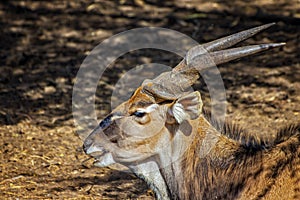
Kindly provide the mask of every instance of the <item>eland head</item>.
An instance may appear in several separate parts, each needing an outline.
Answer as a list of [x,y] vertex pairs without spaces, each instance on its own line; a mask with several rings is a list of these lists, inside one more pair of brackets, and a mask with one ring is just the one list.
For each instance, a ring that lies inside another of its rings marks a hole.
[[[271,23],[234,34],[193,48],[188,51],[185,57],[172,71],[163,73],[154,79],[145,81],[128,100],[117,107],[106,117],[99,124],[84,141],[84,151],[89,155],[95,158],[95,166],[104,167],[117,163],[125,166],[132,170],[136,175],[144,179],[155,192],[157,197],[161,199],[180,198],[188,198],[188,189],[186,177],[183,177],[183,160],[188,163],[189,155],[199,155],[199,159],[206,158],[205,152],[212,157],[212,145],[219,145],[224,143],[225,150],[230,149],[234,152],[238,150],[241,144],[232,139],[228,139],[212,127],[202,114],[202,100],[199,92],[190,90],[191,86],[195,83],[200,76],[200,72],[219,64],[266,50],[284,45],[284,43],[276,43],[255,45],[226,49],[240,42],[273,25]],[[184,192],[176,192],[181,187],[185,188]],[[194,187],[200,187],[198,181]],[[195,168],[190,166],[185,169]]]

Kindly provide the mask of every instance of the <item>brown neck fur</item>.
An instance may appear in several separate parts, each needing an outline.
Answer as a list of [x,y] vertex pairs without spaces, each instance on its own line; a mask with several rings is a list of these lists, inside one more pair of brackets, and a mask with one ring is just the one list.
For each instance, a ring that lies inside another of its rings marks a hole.
[[[270,190],[276,186],[276,179],[289,168],[289,173],[283,176],[288,176],[288,180],[286,184],[291,184],[295,193],[292,199],[297,199],[300,194],[299,184],[300,172],[300,162],[299,158],[300,152],[300,124],[296,126],[291,126],[281,131],[279,131],[276,138],[268,139],[262,139],[252,136],[241,130],[228,125],[220,132],[215,129],[204,117],[200,117],[199,122],[201,125],[195,138],[189,149],[187,150],[181,163],[181,168],[182,180],[176,180],[176,164],[174,164],[167,169],[162,169],[161,171],[168,186],[169,194],[172,199],[250,199],[258,199],[262,197],[268,197],[273,200]],[[217,138],[217,141],[205,156],[201,156],[201,148],[208,134]],[[290,166],[297,165],[298,167]]]

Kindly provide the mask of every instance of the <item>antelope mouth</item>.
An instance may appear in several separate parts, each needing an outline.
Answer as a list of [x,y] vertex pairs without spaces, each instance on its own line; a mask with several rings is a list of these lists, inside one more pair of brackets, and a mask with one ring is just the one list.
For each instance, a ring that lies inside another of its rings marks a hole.
[[98,166],[103,167],[104,165],[103,164],[103,160],[105,160],[105,155],[109,152],[107,151],[102,147],[98,147],[97,149],[94,150],[96,151],[90,152],[87,154],[90,155],[94,160],[93,164],[96,166]]
[[106,141],[106,144],[103,145],[97,144],[92,145],[88,148],[86,148],[85,152],[92,158],[94,159],[94,163],[93,161],[94,166],[101,167],[107,167],[112,164],[115,163],[111,153],[115,147],[114,147],[117,143],[117,137],[113,138],[112,138]]
[[115,163],[114,159],[113,158],[111,153],[107,151],[103,151],[105,152],[101,152],[101,156],[100,154],[97,154],[97,156],[93,156],[95,160],[94,161],[94,166],[101,167],[106,167],[110,166],[110,165]]
[[91,153],[89,155],[94,158],[97,159],[102,157],[106,152],[104,151],[99,151]]
[[91,146],[90,147],[86,149],[86,154],[87,154],[96,159],[103,156],[103,155],[108,152],[102,147],[93,145]]

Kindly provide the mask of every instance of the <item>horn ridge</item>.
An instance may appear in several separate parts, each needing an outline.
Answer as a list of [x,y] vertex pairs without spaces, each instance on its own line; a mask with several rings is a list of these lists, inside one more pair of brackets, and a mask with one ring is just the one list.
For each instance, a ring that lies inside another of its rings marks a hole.
[[269,27],[276,23],[270,23],[250,29],[201,45],[198,45],[190,49],[185,57],[172,71],[163,73],[148,83],[142,84],[142,91],[152,94],[154,97],[162,99],[175,99],[185,92],[196,82],[200,75],[199,72],[220,64],[228,62],[232,60],[240,58],[273,48],[285,45],[285,43],[275,43],[252,45],[227,49],[228,48],[244,40]]
[[209,52],[213,52],[213,51],[225,49],[234,45],[253,36],[254,35],[276,24],[276,23],[272,22],[274,23],[270,23],[256,27],[243,31],[224,37],[207,43],[201,45]]
[[219,64],[225,63],[230,61],[257,53],[273,48],[282,46],[286,44],[287,43],[270,43],[268,44],[251,45],[247,46],[234,48],[223,50],[212,52],[205,53],[194,57],[184,68],[177,69],[176,72],[174,69],[174,72],[181,73],[186,75],[189,74],[190,76],[198,74],[198,71],[201,71],[210,68]]
[[[276,24],[274,21],[273,23],[269,23],[264,25],[259,26],[246,30],[227,36],[210,42],[200,45],[196,46],[189,50],[187,54],[188,56],[189,52],[193,51],[199,47],[200,51],[202,48],[202,51],[205,50],[208,52],[212,52],[222,50],[232,46],[251,37],[256,34]],[[187,58],[184,58],[174,69],[173,67],[173,71],[181,71],[186,67],[187,63],[186,64]]]
[[232,60],[247,56],[264,51],[273,48],[282,46],[286,44],[287,43],[268,43],[270,44],[265,44],[253,45],[241,47],[233,48],[225,50],[218,51],[210,53],[210,55],[212,59],[216,65],[228,62]]

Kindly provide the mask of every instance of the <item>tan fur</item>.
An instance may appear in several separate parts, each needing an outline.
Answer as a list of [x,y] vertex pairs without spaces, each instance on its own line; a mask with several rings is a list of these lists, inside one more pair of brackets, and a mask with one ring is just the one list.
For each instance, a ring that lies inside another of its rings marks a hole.
[[224,199],[256,200],[260,199],[279,200],[300,200],[300,124],[291,125],[278,132],[276,137],[267,136],[262,138],[228,123],[223,127],[215,120],[209,118],[202,109],[201,97],[199,92],[187,92],[200,76],[199,72],[217,64],[223,63],[272,48],[281,46],[286,43],[276,43],[255,45],[229,49],[228,48],[275,24],[270,23],[231,35],[190,49],[183,60],[172,71],[163,73],[154,79],[143,83],[128,101],[124,102],[102,121],[86,139],[84,143],[84,151],[95,158],[97,166],[104,167],[116,163],[124,165],[130,169],[139,177],[146,181],[150,188],[154,190],[157,198],[166,200],[173,199],[197,199],[201,200]]
[[[132,97],[113,111],[112,115],[118,114],[117,120],[112,122],[103,132],[108,136],[113,135],[120,150],[127,150],[119,155],[120,152],[107,149],[106,152],[111,152],[116,162],[128,166],[140,177],[147,181],[150,187],[155,190],[158,198],[165,199],[241,199],[245,200],[252,199],[280,199],[293,200],[300,199],[300,124],[288,127],[278,133],[276,138],[260,138],[239,128],[228,124],[220,131],[215,121],[201,114],[195,120],[185,120],[182,127],[167,112],[177,101],[166,102],[144,93],[138,88]],[[145,108],[154,103],[159,104],[158,109],[146,115],[151,120],[145,124],[137,125],[136,117],[131,115],[140,108]],[[142,163],[146,163],[150,160],[155,161],[160,169],[154,173],[162,178],[156,180],[147,173],[141,172],[139,167]],[[171,162],[167,161],[164,154],[176,152],[178,149],[174,142],[176,139],[189,146],[182,153],[181,158]],[[92,133],[85,141],[85,148],[94,145],[100,145],[101,137],[96,137],[98,133]],[[133,126],[138,126],[145,131],[137,131],[138,137],[132,141],[135,136],[127,136],[138,127]],[[134,162],[122,161],[125,154]],[[118,127],[125,127],[126,131]],[[135,159],[136,154],[140,156]],[[128,122],[133,125],[128,126]]]
[[[299,132],[300,124],[298,127],[298,134],[294,129],[295,135],[291,134],[289,138],[279,144],[276,144],[268,149],[255,152],[254,154],[242,157],[240,161],[236,161],[234,157],[237,152],[242,151],[239,143],[221,135],[218,141],[208,156],[204,159],[199,159],[199,148],[207,132],[214,132],[218,135],[220,134],[207,122],[202,118],[199,119],[201,125],[198,130],[199,137],[195,137],[194,141],[185,155],[182,164],[182,168],[185,179],[185,183],[181,191],[180,199],[263,199],[278,200],[283,199],[294,200],[299,199],[300,191],[300,147],[299,149],[300,139]],[[241,184],[235,186],[234,184]]]

